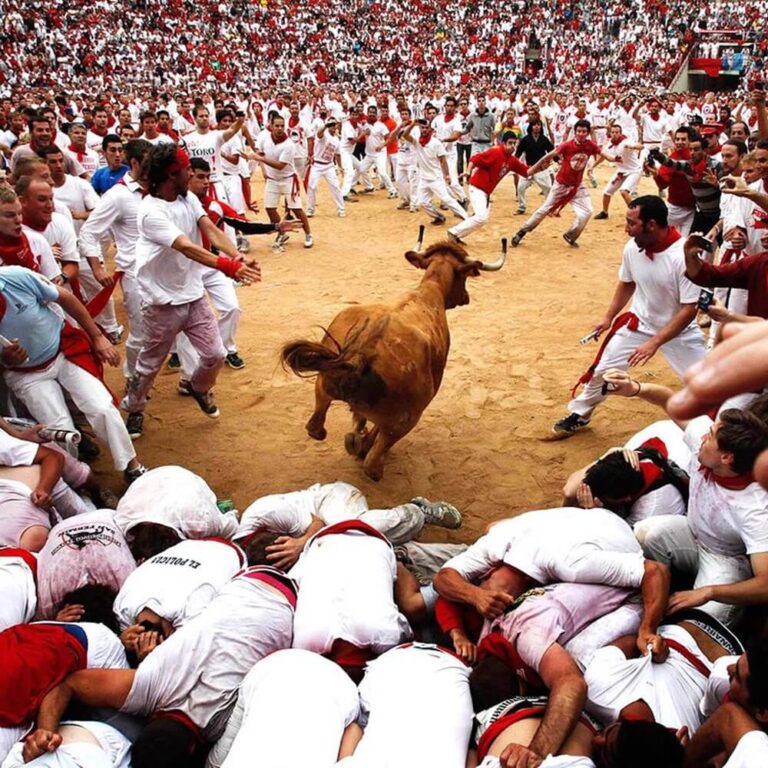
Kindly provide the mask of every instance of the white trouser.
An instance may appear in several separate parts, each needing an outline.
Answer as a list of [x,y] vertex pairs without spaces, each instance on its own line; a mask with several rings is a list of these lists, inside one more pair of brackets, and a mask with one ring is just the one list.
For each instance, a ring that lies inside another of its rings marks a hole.
[[26,373],[5,370],[5,381],[17,397],[21,399],[31,414],[37,421],[55,429],[76,430],[75,426],[67,407],[62,389],[66,390],[77,407],[87,418],[97,436],[109,446],[116,469],[123,471],[136,456],[131,439],[109,392],[101,381],[65,358],[63,354],[58,354],[54,361],[44,370]]
[[463,187],[459,180],[457,164],[458,162],[458,154],[454,144],[452,144],[453,152],[447,150],[446,159],[449,171],[449,189],[456,199],[462,202],[466,199]]
[[[216,269],[204,270],[203,283],[210,301],[218,316],[217,323],[222,342],[228,354],[237,351],[235,337],[241,314],[240,308],[234,281]],[[176,348],[181,364],[181,378],[189,382],[200,361],[200,357],[185,334],[181,332],[176,338]]]
[[437,197],[442,203],[463,220],[467,219],[468,215],[464,209],[451,194],[444,180],[440,179],[431,180],[420,177],[419,182],[417,196],[418,205],[424,209],[428,214],[434,218],[440,218],[441,214],[435,207],[432,201],[433,197]]
[[360,173],[361,177],[368,178],[368,171],[375,166],[381,182],[386,187],[387,191],[391,193],[396,191],[389,174],[388,163],[388,158],[386,150],[382,150],[373,156],[366,155],[360,166]]
[[[672,569],[695,577],[694,588],[711,585],[736,583],[751,578],[753,574],[747,555],[728,556],[711,552],[698,543],[690,528],[687,517],[675,515],[662,515],[640,521],[635,526],[635,534],[647,558],[663,563]],[[699,608],[730,627],[740,618],[744,607],[711,601]]]
[[245,199],[243,193],[241,178],[240,174],[223,174],[223,184],[226,191],[226,195],[230,205],[238,214],[245,215],[246,208]]
[[695,213],[695,208],[689,208],[681,207],[667,202],[668,212],[668,219],[669,225],[677,228],[683,236],[687,237],[690,233]]
[[[80,262],[78,278],[83,298],[86,302],[90,301],[93,297],[101,291],[103,287],[95,278],[89,264],[86,259],[81,258]],[[115,313],[114,300],[110,298],[102,312],[93,319],[109,334],[117,333],[119,327]]]
[[[606,399],[607,395],[602,395],[603,373],[612,368],[627,370],[630,356],[639,346],[653,338],[653,334],[649,331],[638,330],[634,331],[625,326],[618,330],[608,343],[591,379],[576,398],[572,399],[568,405],[568,412],[588,417],[596,407]],[[681,377],[689,367],[703,358],[706,352],[702,331],[693,323],[659,349],[673,369]]]
[[321,179],[325,179],[328,186],[334,203],[339,213],[345,213],[345,207],[341,187],[338,180],[335,167],[333,163],[326,163],[322,164],[315,162],[311,167],[308,184],[307,193],[307,213],[314,213],[316,202],[317,188]]
[[226,188],[222,179],[210,179],[210,194],[216,199],[231,205],[231,203],[228,197]]
[[[360,161],[351,153],[342,152],[340,155],[343,172],[342,195],[347,196],[360,177]],[[363,180],[366,189],[373,188],[367,175],[366,175]]]
[[572,188],[555,181],[543,205],[523,225],[522,229],[529,232],[536,228],[547,215],[562,204],[565,199],[574,209],[575,218],[567,232],[576,240],[590,220],[593,210],[591,200],[587,190],[582,183],[572,197],[568,199],[572,192]]
[[604,195],[612,196],[618,191],[625,191],[631,194],[636,193],[642,171],[627,172],[617,171],[603,190]]
[[470,184],[468,188],[469,199],[472,205],[473,211],[473,215],[451,228],[449,232],[457,237],[462,238],[474,232],[487,224],[490,214],[491,207],[489,195],[484,191]]
[[537,172],[531,178],[523,176],[519,180],[517,192],[517,199],[518,211],[523,213],[527,210],[526,198],[526,194],[529,187],[535,183],[538,187],[545,195],[549,195],[552,185],[552,174],[547,170]]
[[399,155],[398,153],[388,153],[388,158],[390,165],[390,177],[396,185],[396,180],[398,175]]
[[398,162],[397,169],[396,184],[400,198],[405,202],[409,203],[413,209],[415,207],[416,196],[418,183],[418,175],[416,165],[405,165]]
[[121,288],[123,296],[123,305],[128,319],[129,329],[125,344],[125,359],[123,367],[124,377],[131,378],[135,373],[135,364],[143,343],[143,318],[141,297],[136,276],[128,273],[124,273],[121,282]]

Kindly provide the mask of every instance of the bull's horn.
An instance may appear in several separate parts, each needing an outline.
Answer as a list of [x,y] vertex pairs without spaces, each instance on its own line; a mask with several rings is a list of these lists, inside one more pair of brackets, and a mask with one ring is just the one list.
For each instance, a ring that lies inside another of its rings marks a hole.
[[421,252],[423,247],[423,241],[425,230],[425,225],[420,225],[418,239],[415,246],[413,250],[417,252]]
[[493,262],[489,263],[481,263],[479,269],[486,271],[497,271],[501,269],[505,263],[507,256],[507,239],[502,237],[501,244],[501,254],[500,258]]

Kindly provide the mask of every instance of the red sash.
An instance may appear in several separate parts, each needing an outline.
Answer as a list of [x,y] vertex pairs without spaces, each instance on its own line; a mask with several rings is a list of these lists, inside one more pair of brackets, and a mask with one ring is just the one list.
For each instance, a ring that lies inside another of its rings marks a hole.
[[687,648],[675,640],[668,638],[664,638],[665,644],[670,648],[676,651],[680,654],[701,674],[706,678],[710,678],[710,671],[703,662],[699,659]]
[[0,719],[0,727],[10,727],[24,725],[35,717],[42,701],[49,692],[74,672],[85,668],[87,664],[87,651],[81,642],[61,624],[31,624],[12,627],[0,633]]
[[7,547],[0,547],[0,558],[4,557],[11,558],[17,558],[22,559],[31,570],[36,582],[37,578],[37,559],[34,554],[26,550],[22,549]]
[[18,240],[13,241],[9,238],[3,238],[0,244],[0,258],[2,265],[7,266],[18,265],[39,273],[39,265],[32,251],[26,234],[23,232]]
[[326,527],[316,533],[312,540],[328,535],[343,534],[352,531],[360,532],[372,537],[379,538],[389,546],[391,546],[390,542],[382,533],[363,521],[358,519],[352,519],[343,521]]
[[595,371],[601,359],[607,345],[613,337],[622,327],[626,326],[633,331],[637,330],[639,322],[637,316],[630,312],[625,312],[617,317],[614,321],[611,328],[605,336],[601,345],[593,362],[583,375],[579,379],[573,387],[571,391],[571,397],[576,397],[576,392],[580,385],[589,383],[593,377]]

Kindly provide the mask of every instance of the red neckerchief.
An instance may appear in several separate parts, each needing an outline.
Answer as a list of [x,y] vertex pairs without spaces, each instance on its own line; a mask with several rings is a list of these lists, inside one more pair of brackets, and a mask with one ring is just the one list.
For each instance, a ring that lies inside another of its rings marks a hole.
[[103,138],[107,135],[107,131],[108,132],[106,128],[102,129],[99,129],[94,126],[90,128],[91,132]]
[[274,144],[277,145],[282,143],[288,139],[288,135],[286,133],[285,137],[279,140],[275,139],[274,135],[271,134],[271,137]]
[[694,182],[702,181],[703,175],[708,166],[707,161],[707,156],[705,155],[700,162],[696,164],[690,163],[691,172],[690,175]]
[[626,139],[627,138],[623,134],[619,137],[618,141],[614,142],[612,138],[610,141],[611,145],[615,147],[619,145],[620,143]]
[[654,114],[649,112],[648,115],[652,120],[657,121],[660,119],[660,113],[657,113],[655,116]]
[[666,250],[681,238],[681,234],[674,226],[669,227],[665,236],[660,242],[653,246],[648,246],[644,252],[649,259],[653,260],[655,255]]
[[297,117],[290,116],[289,119],[288,124],[289,128],[294,127],[294,126],[299,124],[301,118]]
[[86,150],[81,151],[73,145],[69,145],[69,151],[74,152],[76,155],[78,162],[82,162],[86,156]]
[[420,135],[418,140],[420,145],[422,146],[426,146],[431,138],[431,134],[427,136]]
[[8,266],[15,265],[27,268],[35,272],[39,272],[39,266],[32,251],[27,237],[23,231],[19,238],[15,239],[4,237],[0,239],[0,259],[4,266]]
[[726,477],[717,475],[710,469],[700,465],[699,470],[707,481],[711,481],[710,480],[721,487],[731,490],[744,490],[755,481],[754,475],[750,472],[741,474],[731,477]]

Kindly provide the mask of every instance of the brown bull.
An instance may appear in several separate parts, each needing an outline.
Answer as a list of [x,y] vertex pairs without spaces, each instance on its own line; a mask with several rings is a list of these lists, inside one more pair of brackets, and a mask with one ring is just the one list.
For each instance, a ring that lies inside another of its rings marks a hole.
[[[465,283],[467,276],[479,276],[481,270],[494,271],[502,267],[506,257],[506,240],[502,240],[502,256],[492,264],[470,259],[462,246],[447,241],[434,244],[422,253],[423,226],[416,249],[405,253],[405,258],[412,264],[426,271],[419,286],[392,303],[355,306],[342,310],[330,323],[321,344],[302,339],[286,344],[282,350],[282,362],[298,375],[317,374],[315,389],[315,410],[306,426],[309,435],[318,441],[326,438],[325,417],[332,400],[346,400],[353,414],[353,432],[346,434],[345,445],[348,452],[364,460],[364,470],[374,481],[382,478],[384,454],[399,440],[414,428],[424,410],[438,392],[449,352],[450,336],[445,310],[470,303]],[[374,425],[370,430],[365,427],[368,420]]]

